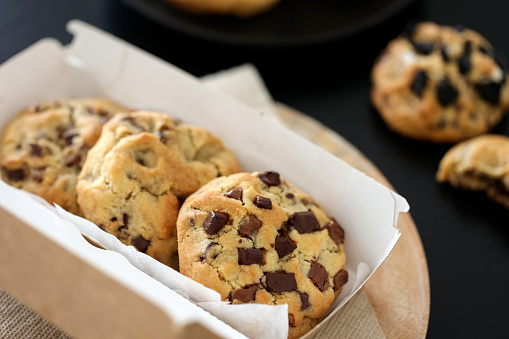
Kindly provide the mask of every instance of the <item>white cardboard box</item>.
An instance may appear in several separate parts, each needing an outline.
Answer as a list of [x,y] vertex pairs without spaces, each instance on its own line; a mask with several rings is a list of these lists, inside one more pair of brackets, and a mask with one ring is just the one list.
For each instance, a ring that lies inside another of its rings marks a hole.
[[[67,29],[75,35],[70,45],[64,46],[52,39],[43,39],[12,58],[0,66],[0,126],[4,126],[22,107],[42,99],[70,96],[82,97],[105,96],[128,107],[165,112],[190,124],[202,126],[217,134],[236,155],[245,172],[275,170],[302,190],[312,195],[330,215],[334,216],[346,231],[345,248],[350,279],[328,314],[333,314],[356,293],[386,258],[401,234],[396,227],[399,213],[408,211],[409,207],[405,199],[325,151],[231,98],[206,88],[198,79],[141,50],[80,21],[71,21]],[[230,319],[231,314],[216,313],[216,294],[189,280],[149,257],[126,246],[88,222],[47,204],[36,197],[0,182],[0,285],[71,334],[80,337],[139,337],[140,333],[162,338],[213,335],[230,338],[244,337],[237,329],[254,338],[265,321],[245,329],[242,324],[245,320]],[[86,234],[107,247],[111,251],[101,250],[85,241],[81,234]],[[282,336],[280,332],[270,332],[270,327],[260,333]],[[181,281],[174,286],[171,274],[178,275]]]

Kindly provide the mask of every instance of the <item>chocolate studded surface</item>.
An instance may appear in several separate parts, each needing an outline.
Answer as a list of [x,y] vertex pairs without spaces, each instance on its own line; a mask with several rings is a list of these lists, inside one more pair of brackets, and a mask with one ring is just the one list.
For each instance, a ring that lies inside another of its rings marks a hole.
[[[174,268],[178,268],[176,230],[176,222],[179,203],[205,183],[219,176],[239,172],[240,168],[235,157],[216,136],[202,128],[177,123],[164,113],[138,111],[125,114],[117,114],[105,125],[100,139],[90,151],[81,173],[77,187],[78,201],[85,217],[106,231],[116,236],[125,244],[132,245],[139,250]],[[213,235],[222,229],[228,221],[228,216],[219,211],[216,213],[212,211],[205,225],[206,231]]]
[[375,63],[371,75],[372,81],[371,100],[383,119],[391,129],[407,137],[425,141],[453,143],[490,131],[503,117],[509,106],[509,92],[508,75],[505,66],[490,43],[479,34],[469,29],[440,26],[431,21],[409,26],[405,32],[388,44]]
[[23,109],[4,129],[1,142],[0,159],[0,167],[2,179],[9,184],[41,196],[50,203],[55,203],[73,214],[81,215],[76,198],[76,187],[77,179],[87,155],[88,150],[95,144],[100,135],[103,124],[111,118],[114,113],[127,110],[108,100],[99,98],[93,98],[73,99],[64,98],[40,102]]
[[299,337],[318,323],[326,313],[348,279],[348,273],[345,267],[345,255],[343,247],[345,236],[343,229],[334,218],[330,218],[310,196],[302,192],[274,172],[255,173],[241,173],[215,179],[187,198],[180,211],[177,224],[180,267],[181,273],[219,292],[224,300],[237,303],[289,304],[289,338]]

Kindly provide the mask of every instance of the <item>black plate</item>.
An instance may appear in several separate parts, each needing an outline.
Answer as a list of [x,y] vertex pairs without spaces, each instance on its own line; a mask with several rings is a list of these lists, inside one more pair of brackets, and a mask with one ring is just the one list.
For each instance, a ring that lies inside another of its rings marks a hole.
[[303,46],[327,42],[332,40],[344,38],[368,29],[386,20],[409,5],[414,0],[282,0],[276,7],[265,13],[255,17],[246,19],[230,17],[210,17],[193,15],[177,10],[163,0],[122,0],[127,5],[151,19],[169,28],[198,38],[230,45],[258,47],[274,47]]

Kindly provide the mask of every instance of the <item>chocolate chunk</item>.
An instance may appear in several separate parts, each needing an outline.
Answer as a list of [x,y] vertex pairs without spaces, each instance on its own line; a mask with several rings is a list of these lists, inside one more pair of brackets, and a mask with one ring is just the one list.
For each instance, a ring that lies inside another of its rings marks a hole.
[[479,46],[478,48],[480,52],[486,55],[490,56],[494,55],[493,54],[491,50],[491,48],[483,46]]
[[498,104],[500,99],[500,95],[502,84],[503,86],[503,81],[501,82],[491,82],[475,84],[475,88],[482,98],[486,101],[493,104]]
[[140,123],[138,120],[131,116],[127,116],[122,119],[123,121],[127,121],[129,123],[134,127],[142,131],[146,130],[145,129]]
[[442,45],[440,51],[443,61],[447,63],[448,62],[450,61],[450,58],[447,51],[447,47],[444,45]]
[[470,55],[466,54],[463,54],[458,61],[458,66],[461,74],[465,75],[466,74],[470,71],[471,67]]
[[334,287],[333,285],[334,292],[338,290],[344,285],[348,282],[348,278],[349,276],[347,271],[343,269],[341,269],[333,278]]
[[328,276],[327,270],[326,270],[324,266],[317,262],[318,261],[312,260],[310,269],[308,273],[308,276],[313,282],[322,292],[328,288],[329,287]]
[[428,55],[432,52],[434,48],[434,44],[431,42],[425,42],[421,43],[413,43],[414,49],[420,54],[424,55]]
[[30,149],[30,154],[31,156],[40,157],[42,156],[42,148],[37,144],[31,143],[30,145],[29,143]]
[[260,180],[261,180],[270,187],[271,186],[277,186],[281,183],[280,181],[280,177],[279,173],[271,171],[266,171],[268,172],[260,173],[259,176]]
[[139,234],[136,238],[132,239],[132,244],[140,251],[145,253],[150,243],[151,242],[145,239],[140,235]]
[[209,212],[203,224],[204,231],[209,235],[213,235],[217,233],[228,223],[229,215],[226,213],[218,211],[212,211],[210,212]]
[[458,62],[458,66],[461,74],[465,75],[466,74],[470,71],[471,67],[472,67],[470,57],[472,49],[472,42],[469,40],[467,40],[464,45],[464,50],[462,56],[459,58]]
[[259,208],[268,209],[272,209],[272,203],[270,199],[270,198],[263,197],[258,195],[255,199],[254,204],[256,206]]
[[293,227],[301,234],[307,233],[311,233],[319,230],[320,226],[318,221],[315,216],[310,210],[306,212],[297,212],[291,215],[288,220],[287,223],[288,226]]
[[125,214],[124,212],[123,217],[123,222],[125,226],[128,226],[129,222],[129,218],[128,214]]
[[72,144],[74,138],[78,136],[78,134],[76,133],[71,132],[67,132],[63,134],[63,138],[68,146]]
[[109,220],[112,222],[116,222],[117,221],[117,217],[113,217]]
[[254,285],[249,285],[241,289],[236,290],[232,295],[232,300],[236,299],[242,302],[246,303],[255,299],[256,293],[261,287],[259,284],[252,284]]
[[237,248],[238,252],[238,261],[239,265],[249,265],[254,264],[263,265],[263,251],[262,249],[252,248]]
[[297,246],[289,237],[287,233],[284,229],[281,229],[278,235],[275,240],[275,248],[278,254],[279,258],[282,258],[287,255],[294,251],[297,247]]
[[14,170],[9,169],[6,167],[2,167],[2,169],[4,173],[8,180],[13,182],[17,182],[21,181],[25,179],[25,173],[23,169],[12,169]]
[[298,291],[296,292],[300,294],[299,295],[301,300],[301,306],[300,310],[302,311],[310,307],[309,299],[309,295],[307,293]]
[[325,227],[328,231],[329,235],[334,242],[338,245],[344,243],[345,238],[345,234],[344,231],[337,221],[333,218],[332,217],[330,221]]
[[77,166],[78,168],[81,163],[82,158],[80,154],[71,154],[65,158],[65,165],[68,167]]
[[266,273],[266,281],[267,287],[270,291],[278,293],[283,293],[281,292],[296,290],[297,286],[294,273],[290,273],[282,271],[277,272],[272,272]]
[[159,130],[156,135],[159,137],[161,143],[165,144],[167,140],[164,134],[164,132],[168,131],[169,129],[169,127],[165,125],[164,125],[160,127]]
[[288,199],[294,199],[294,194],[290,193],[287,193],[285,197]]
[[447,78],[444,78],[438,83],[437,88],[437,98],[440,104],[444,107],[445,107],[455,102],[458,96],[458,92],[451,84],[448,80]]
[[220,245],[216,242],[209,242],[206,246],[204,252],[200,255],[200,259],[203,260],[205,260],[207,258],[207,254],[209,250],[213,247],[217,245]]
[[240,188],[233,188],[225,194],[226,197],[242,201],[243,193],[242,189]]
[[251,237],[262,225],[262,221],[257,218],[257,217],[253,215],[249,215],[249,216],[243,219],[239,228],[238,233],[241,236],[247,238],[251,238]]
[[411,85],[411,89],[413,93],[414,93],[420,98],[422,98],[422,94],[424,89],[425,88],[427,83],[428,77],[426,72],[421,70],[421,71],[416,72],[414,79]]

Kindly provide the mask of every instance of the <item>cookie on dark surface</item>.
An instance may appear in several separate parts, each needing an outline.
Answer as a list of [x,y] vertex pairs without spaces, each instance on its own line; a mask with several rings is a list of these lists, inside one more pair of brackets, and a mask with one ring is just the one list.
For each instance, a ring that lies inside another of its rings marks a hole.
[[454,143],[489,131],[500,122],[509,107],[509,87],[507,70],[491,44],[477,32],[461,27],[441,26],[431,22],[426,22],[415,25],[409,25],[408,30],[389,43],[375,62],[371,76],[372,82],[371,101],[389,128],[402,135],[414,139],[442,143]]
[[241,173],[215,179],[187,198],[180,211],[177,225],[180,266],[181,273],[220,293],[223,300],[237,303],[289,304],[289,338],[300,337],[320,322],[348,279],[345,263],[346,258],[343,246],[345,235],[343,230],[336,220],[328,216],[312,197],[302,192],[274,172],[255,173]]
[[459,143],[446,152],[441,161],[436,176],[438,183],[449,183],[452,187],[468,190],[485,192],[489,198],[509,209],[509,137],[501,135],[497,135],[487,134]]
[[62,99],[43,101],[30,106],[21,111],[4,129],[0,147],[0,164],[2,179],[9,184],[40,196],[50,203],[56,203],[66,210],[77,215],[81,215],[76,198],[76,187],[77,179],[87,155],[88,150],[94,145],[100,135],[103,124],[107,121],[117,112],[126,111],[126,109],[106,99],[98,98],[86,98],[80,99],[62,98]]
[[104,127],[101,137],[89,153],[80,175],[77,187],[79,205],[85,217],[106,231],[114,235],[127,245],[132,245],[139,250],[174,268],[178,267],[176,231],[176,222],[180,201],[214,178],[241,171],[236,158],[222,143],[221,140],[206,129],[176,122],[164,113],[141,111],[127,113],[115,115]]

